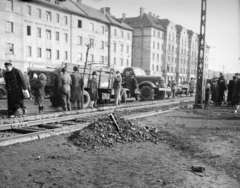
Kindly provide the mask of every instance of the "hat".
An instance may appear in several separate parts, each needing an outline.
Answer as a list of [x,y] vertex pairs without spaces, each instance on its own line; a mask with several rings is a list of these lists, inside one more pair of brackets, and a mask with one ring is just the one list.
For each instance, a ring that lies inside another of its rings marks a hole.
[[236,77],[238,75],[240,75],[240,73],[235,73]]
[[94,75],[97,75],[96,71],[93,71],[92,73],[92,77]]
[[118,71],[116,71],[116,74],[121,73]]
[[6,63],[3,65],[8,66],[12,66],[12,63],[8,62],[4,62]]
[[75,71],[79,71],[79,68],[76,66],[74,66],[73,69]]

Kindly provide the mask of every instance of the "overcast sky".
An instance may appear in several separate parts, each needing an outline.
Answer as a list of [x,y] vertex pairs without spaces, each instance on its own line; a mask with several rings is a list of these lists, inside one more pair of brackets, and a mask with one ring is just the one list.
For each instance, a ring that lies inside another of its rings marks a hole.
[[[240,0],[207,0],[207,14],[206,39],[207,43],[210,47],[209,68],[211,69],[223,71],[223,65],[225,68],[225,72],[240,72]],[[146,13],[152,12],[152,13],[160,16],[160,18],[167,18],[176,24],[182,25],[184,27],[199,33],[200,29],[201,0],[83,0],[82,3],[98,9],[102,7],[111,7],[111,14],[117,17],[121,17],[123,12],[128,17],[135,17],[139,15],[140,6],[144,8]]]

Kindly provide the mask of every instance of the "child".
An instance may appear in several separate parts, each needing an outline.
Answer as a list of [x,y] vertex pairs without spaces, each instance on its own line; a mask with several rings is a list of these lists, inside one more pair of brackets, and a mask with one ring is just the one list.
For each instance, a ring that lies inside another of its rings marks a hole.
[[91,109],[93,107],[97,108],[98,91],[97,76],[97,75],[95,71],[92,73],[92,79],[90,81],[90,89],[89,93],[90,91],[90,96],[91,100],[90,105]]
[[205,90],[205,108],[208,108],[209,106],[210,95],[211,91],[210,86],[212,86],[208,83]]

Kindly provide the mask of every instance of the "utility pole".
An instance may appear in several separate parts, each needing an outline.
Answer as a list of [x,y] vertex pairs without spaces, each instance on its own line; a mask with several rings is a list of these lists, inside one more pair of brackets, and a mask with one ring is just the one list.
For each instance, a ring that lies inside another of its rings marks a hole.
[[204,59],[205,51],[205,41],[206,23],[206,0],[202,0],[201,7],[201,13],[200,28],[199,43],[198,54],[198,58],[197,77],[197,85],[196,90],[195,103],[194,108],[202,108],[204,107],[203,102],[205,98],[204,93],[205,95],[205,78],[204,67],[204,63],[205,57]]

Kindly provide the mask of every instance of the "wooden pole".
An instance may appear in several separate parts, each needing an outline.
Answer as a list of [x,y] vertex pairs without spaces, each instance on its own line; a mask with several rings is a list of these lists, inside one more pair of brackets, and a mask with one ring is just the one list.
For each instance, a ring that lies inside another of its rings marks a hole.
[[88,60],[88,55],[90,47],[91,49],[91,44],[86,44],[87,48],[86,55],[86,61],[85,62],[83,75],[82,82],[83,83],[82,86],[82,93],[81,100],[82,98],[81,103],[81,109],[83,109],[84,103],[84,98],[83,94],[84,88],[84,80],[86,68]]

